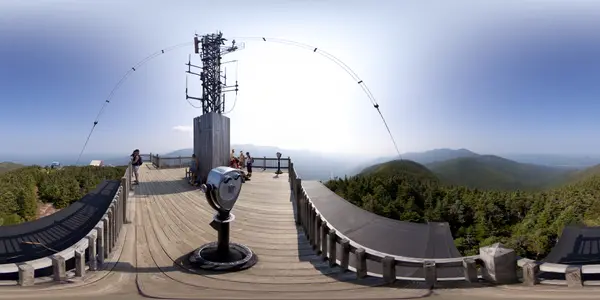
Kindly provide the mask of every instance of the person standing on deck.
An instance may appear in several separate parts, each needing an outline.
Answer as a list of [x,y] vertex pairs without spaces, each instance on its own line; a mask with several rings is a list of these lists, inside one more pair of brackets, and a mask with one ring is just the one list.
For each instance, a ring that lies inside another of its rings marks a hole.
[[243,169],[246,165],[246,159],[243,152],[244,151],[240,151],[239,158],[239,169]]
[[192,160],[190,161],[190,165],[189,169],[191,174],[190,175],[190,179],[189,183],[193,185],[196,185],[197,183],[197,175],[199,163],[199,161],[195,154],[192,154]]
[[237,159],[235,155],[235,149],[232,149],[230,155],[230,167],[235,168],[236,163]]
[[248,174],[248,177],[251,177],[252,173],[252,167],[254,160],[252,156],[251,156],[249,152],[246,152],[246,158],[245,156],[246,161],[246,165]]
[[139,149],[135,149],[131,155],[132,160],[131,161],[133,172],[135,179],[134,183],[139,185],[139,168],[143,163],[142,159],[139,152]]

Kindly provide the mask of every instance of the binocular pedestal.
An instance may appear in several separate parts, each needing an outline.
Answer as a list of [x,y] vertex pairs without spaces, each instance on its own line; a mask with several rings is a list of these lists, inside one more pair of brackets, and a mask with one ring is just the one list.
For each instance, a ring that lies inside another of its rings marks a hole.
[[226,167],[217,167],[210,171],[206,184],[201,186],[201,190],[205,193],[208,203],[216,212],[210,225],[214,229],[218,231],[218,241],[206,244],[195,250],[189,255],[188,260],[193,267],[209,270],[218,271],[233,271],[247,269],[257,263],[258,259],[251,249],[244,245],[230,242],[230,225],[235,220],[235,216],[230,212],[239,196],[241,190],[243,179],[238,171],[234,169]]
[[230,225],[235,218],[234,214],[228,213],[217,213],[214,217],[210,225],[218,231],[218,241],[206,244],[191,253],[189,260],[192,265],[198,268],[217,271],[234,271],[246,269],[252,267],[257,261],[257,257],[250,248],[244,245],[236,243],[229,242],[230,232]]

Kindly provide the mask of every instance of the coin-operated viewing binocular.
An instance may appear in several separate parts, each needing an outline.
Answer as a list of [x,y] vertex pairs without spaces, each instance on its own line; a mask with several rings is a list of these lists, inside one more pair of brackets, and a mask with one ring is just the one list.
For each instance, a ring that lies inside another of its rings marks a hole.
[[246,269],[254,265],[259,260],[250,248],[242,244],[236,243],[230,243],[230,224],[236,218],[231,212],[240,194],[243,180],[242,174],[238,170],[228,167],[218,167],[211,170],[208,175],[206,184],[202,185],[201,190],[205,193],[208,204],[217,211],[210,224],[218,233],[218,241],[203,245],[192,253],[189,257],[189,261],[193,266],[207,270],[214,271],[230,271]]
[[282,154],[279,152],[276,153],[277,161],[277,169],[275,173],[278,177],[278,175],[284,173],[281,170],[281,158]]
[[230,212],[233,208],[240,194],[243,180],[242,176],[238,170],[228,167],[218,167],[211,170],[208,175],[206,184],[202,185],[201,189],[206,195],[207,200],[210,206],[217,211],[216,219],[223,221],[227,220],[231,216]]
[[240,194],[243,180],[242,176],[237,169],[226,167],[218,167],[211,170],[207,177],[207,182],[201,186],[201,190],[205,193],[208,204],[217,211],[210,225],[213,229],[218,230],[218,242],[212,259],[218,262],[225,262],[233,259],[231,256],[229,243],[230,235],[230,224],[236,218],[231,212]]

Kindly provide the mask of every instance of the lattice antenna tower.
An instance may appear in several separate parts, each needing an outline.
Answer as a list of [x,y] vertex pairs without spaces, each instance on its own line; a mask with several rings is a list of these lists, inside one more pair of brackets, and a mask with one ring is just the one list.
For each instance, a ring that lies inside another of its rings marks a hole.
[[[227,85],[226,80],[227,78],[226,73],[221,72],[222,56],[240,49],[234,39],[229,47],[225,45],[226,40],[221,32],[201,36],[195,35],[194,40],[195,53],[199,54],[202,64],[201,66],[195,65],[191,63],[191,54],[187,64],[188,68],[186,73],[200,77],[202,88],[202,97],[193,97],[188,95],[188,89],[186,81],[186,99],[199,100],[202,104],[202,114],[213,112],[220,114],[224,112],[225,104],[224,97],[226,92],[233,92],[237,93],[239,89],[238,83],[236,78],[235,85]],[[200,73],[196,73],[198,69],[200,69]]]

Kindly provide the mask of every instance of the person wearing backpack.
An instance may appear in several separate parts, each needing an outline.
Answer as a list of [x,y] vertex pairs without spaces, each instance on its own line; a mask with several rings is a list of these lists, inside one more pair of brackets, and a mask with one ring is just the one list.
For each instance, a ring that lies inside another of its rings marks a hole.
[[252,166],[254,162],[254,158],[251,156],[249,152],[246,152],[246,165],[247,169],[248,177],[251,177],[252,173]]
[[139,149],[135,149],[131,155],[132,160],[131,161],[133,172],[133,174],[135,178],[134,184],[139,184],[139,168],[143,163],[143,161],[139,152]]

